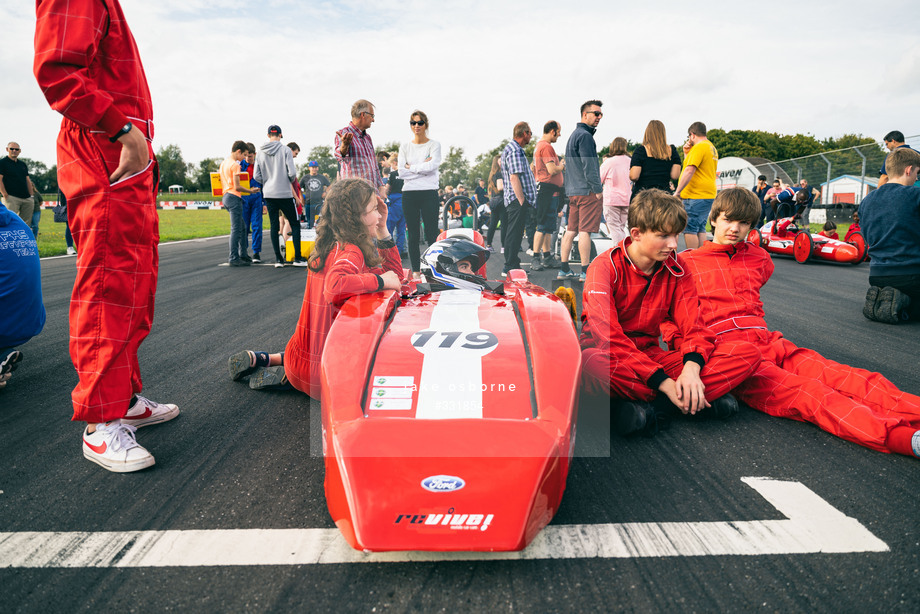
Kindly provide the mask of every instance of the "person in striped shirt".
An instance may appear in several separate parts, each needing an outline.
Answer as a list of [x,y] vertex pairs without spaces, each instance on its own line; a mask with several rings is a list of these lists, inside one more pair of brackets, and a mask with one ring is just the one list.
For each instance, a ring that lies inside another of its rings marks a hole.
[[352,119],[348,125],[335,133],[333,153],[339,165],[338,179],[349,178],[360,178],[365,180],[382,196],[382,188],[384,184],[376,156],[372,140],[367,131],[375,120],[374,107],[369,101],[362,99],[357,101],[352,105],[351,114]]

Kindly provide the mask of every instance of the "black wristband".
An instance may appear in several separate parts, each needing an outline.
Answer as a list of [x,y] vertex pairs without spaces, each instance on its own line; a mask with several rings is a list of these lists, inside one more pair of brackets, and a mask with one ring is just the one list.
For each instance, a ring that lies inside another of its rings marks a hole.
[[396,246],[396,244],[392,237],[390,239],[384,240],[379,240],[378,238],[377,245],[377,249],[388,249],[392,248]]
[[384,281],[381,275],[375,275],[376,278],[377,276],[378,286],[376,291],[380,291],[384,289]]
[[131,122],[127,122],[116,134],[109,138],[110,142],[114,143],[122,136],[129,133],[131,130],[133,125]]
[[647,381],[648,387],[654,391],[657,390],[661,383],[669,378],[666,373],[663,369],[659,368],[651,375]]
[[683,364],[686,364],[688,362],[693,362],[699,365],[701,369],[705,366],[705,361],[702,355],[696,352],[689,352],[683,356]]

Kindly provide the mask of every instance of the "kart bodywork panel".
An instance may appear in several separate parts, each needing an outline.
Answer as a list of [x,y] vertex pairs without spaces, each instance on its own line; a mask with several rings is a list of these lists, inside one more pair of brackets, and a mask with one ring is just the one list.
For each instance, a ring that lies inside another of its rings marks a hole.
[[552,518],[560,504],[573,450],[581,353],[573,324],[563,303],[517,274],[504,283],[504,295],[466,290],[450,290],[406,297],[391,291],[356,297],[347,302],[330,331],[322,359],[322,415],[326,497],[331,516],[350,545],[360,550],[516,550],[524,548]]

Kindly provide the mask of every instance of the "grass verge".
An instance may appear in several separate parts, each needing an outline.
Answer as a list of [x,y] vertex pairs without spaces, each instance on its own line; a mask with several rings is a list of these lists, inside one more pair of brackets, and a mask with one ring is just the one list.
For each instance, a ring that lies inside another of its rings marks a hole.
[[[228,213],[222,210],[158,210],[159,220],[160,242],[174,241],[217,236],[230,234],[230,221]],[[53,212],[46,208],[42,213],[39,229],[38,243],[40,258],[66,254],[65,224],[53,222]],[[263,228],[269,228],[268,217],[263,215]]]

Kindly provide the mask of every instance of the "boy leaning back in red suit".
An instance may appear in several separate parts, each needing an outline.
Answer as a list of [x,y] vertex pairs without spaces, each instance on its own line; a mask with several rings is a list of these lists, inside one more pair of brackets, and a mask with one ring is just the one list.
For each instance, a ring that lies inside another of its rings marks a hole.
[[[681,254],[689,273],[696,281],[703,321],[724,342],[752,342],[761,352],[763,361],[750,377],[734,391],[739,400],[764,413],[814,423],[824,430],[842,438],[879,451],[920,456],[920,397],[899,390],[882,375],[830,361],[813,350],[798,347],[778,333],[767,330],[759,289],[769,280],[774,268],[772,259],[761,247],[745,241],[751,226],[760,216],[760,203],[753,193],[743,188],[731,188],[718,193],[710,214],[714,238],[699,249]],[[678,326],[668,322],[662,329],[664,338],[670,346],[680,348],[685,342]]]

